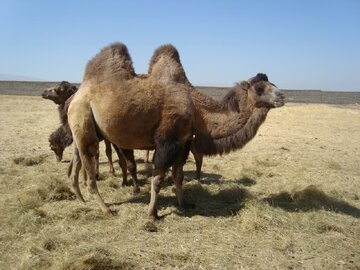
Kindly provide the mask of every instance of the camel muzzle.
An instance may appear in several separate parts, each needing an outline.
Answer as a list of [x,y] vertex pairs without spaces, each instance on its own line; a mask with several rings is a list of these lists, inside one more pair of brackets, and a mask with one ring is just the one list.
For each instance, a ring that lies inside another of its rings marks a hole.
[[285,97],[284,93],[283,93],[279,91],[280,92],[276,92],[276,99],[275,97],[273,104],[274,102],[274,105],[276,108],[281,107],[285,104]]

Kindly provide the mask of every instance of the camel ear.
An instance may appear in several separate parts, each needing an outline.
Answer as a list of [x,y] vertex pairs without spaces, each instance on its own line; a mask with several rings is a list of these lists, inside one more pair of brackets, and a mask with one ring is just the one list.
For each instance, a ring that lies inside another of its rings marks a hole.
[[73,94],[77,91],[77,87],[74,85],[72,85],[72,86],[68,88],[67,92],[71,94]]
[[248,91],[250,87],[250,83],[246,81],[242,81],[240,84],[240,85],[242,89],[247,91],[247,89]]

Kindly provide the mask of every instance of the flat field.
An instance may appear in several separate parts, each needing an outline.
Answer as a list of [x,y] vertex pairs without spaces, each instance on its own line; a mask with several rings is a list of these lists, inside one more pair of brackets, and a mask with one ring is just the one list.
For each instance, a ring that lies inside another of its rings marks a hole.
[[109,172],[103,144],[101,144],[99,189],[104,199],[117,214],[111,217],[103,216],[85,188],[81,188],[86,200],[85,204],[74,199],[66,174],[71,148],[66,149],[63,163],[58,163],[48,145],[48,136],[59,124],[56,106],[50,102],[39,97],[7,96],[3,94],[0,98],[0,227],[0,269],[356,269],[360,268],[360,105],[341,106],[314,104],[289,104],[271,111],[255,138],[241,150],[222,157],[205,158],[201,183],[194,179],[195,164],[191,154],[185,168],[185,197],[196,205],[195,209],[183,211],[176,207],[176,198],[172,191],[171,179],[167,179],[160,193],[159,209],[164,218],[155,224],[149,223],[146,212],[149,199],[149,188],[151,169],[143,163],[144,151],[136,151],[142,194],[133,196],[130,187],[120,187],[121,175],[119,167],[115,164],[117,176],[112,176]]

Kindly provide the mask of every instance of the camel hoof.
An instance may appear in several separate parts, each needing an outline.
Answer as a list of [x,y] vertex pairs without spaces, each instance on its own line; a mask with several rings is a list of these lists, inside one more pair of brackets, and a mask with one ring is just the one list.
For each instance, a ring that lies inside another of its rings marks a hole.
[[115,214],[116,213],[109,208],[105,208],[103,209],[102,210],[103,214],[106,216],[114,216]]
[[160,217],[158,215],[157,209],[152,209],[154,210],[149,210],[149,216],[150,220],[155,222],[156,221],[160,220]]
[[135,194],[135,195],[140,193],[140,188],[138,187],[134,187],[133,190],[133,194]]
[[129,185],[130,184],[126,181],[123,181],[121,185],[124,187]]
[[144,226],[144,230],[148,232],[157,232],[158,230],[156,226],[153,222],[149,221],[147,222],[146,222]]
[[178,207],[182,210],[191,209],[195,209],[196,207],[197,206],[193,203],[185,202],[183,204]]

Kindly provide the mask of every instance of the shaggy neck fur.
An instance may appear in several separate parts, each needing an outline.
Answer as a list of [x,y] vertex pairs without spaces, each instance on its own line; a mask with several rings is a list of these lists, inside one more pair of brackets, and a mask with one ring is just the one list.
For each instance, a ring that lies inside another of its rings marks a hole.
[[240,85],[236,85],[232,91],[224,98],[222,102],[218,102],[205,95],[204,95],[194,89],[191,94],[197,111],[194,126],[195,134],[194,145],[201,154],[208,155],[213,155],[227,153],[233,150],[240,149],[255,136],[260,125],[265,121],[269,108],[257,108],[252,105],[247,95],[247,91],[240,89]]
[[67,122],[67,112],[65,110],[65,104],[60,104],[59,106],[58,104],[58,109],[60,121],[62,125],[63,125],[67,124],[68,120]]

